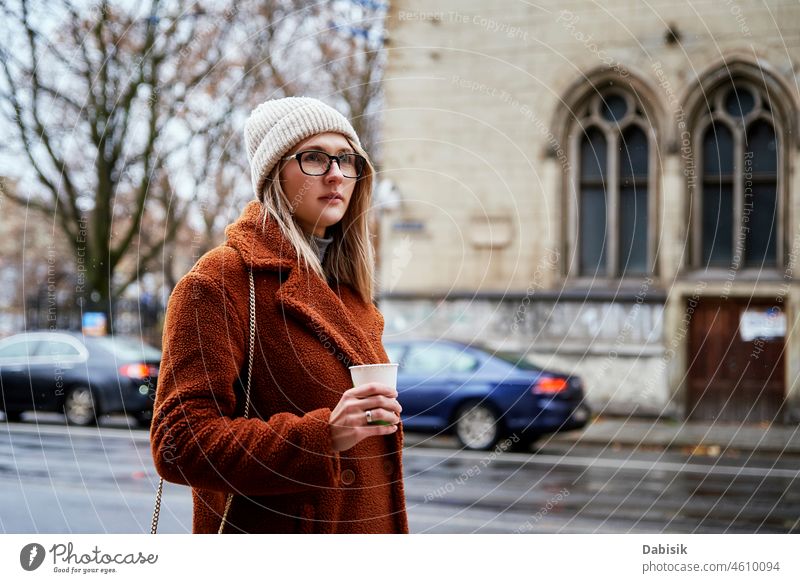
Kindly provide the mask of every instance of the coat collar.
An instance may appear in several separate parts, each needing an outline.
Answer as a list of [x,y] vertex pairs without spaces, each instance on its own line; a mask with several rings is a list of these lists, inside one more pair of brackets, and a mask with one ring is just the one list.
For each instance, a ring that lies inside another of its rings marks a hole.
[[[313,336],[346,366],[379,363],[383,360],[375,347],[381,345],[382,319],[372,303],[365,303],[349,285],[336,286],[336,291],[312,271],[300,267],[296,253],[275,222],[268,219],[264,229],[262,219],[262,204],[258,201],[252,201],[245,208],[238,220],[226,228],[227,245],[237,250],[246,265],[255,271],[277,271],[286,274],[275,295],[280,312],[292,315],[309,329]],[[339,349],[333,353],[328,347],[331,343]]]
[[252,270],[271,270],[280,271],[284,269],[290,269],[297,265],[297,256],[292,246],[284,236],[274,221],[268,219],[264,227],[262,212],[262,204],[256,200],[248,203],[238,219],[226,227],[225,232],[227,239],[226,244],[239,252],[243,260]]

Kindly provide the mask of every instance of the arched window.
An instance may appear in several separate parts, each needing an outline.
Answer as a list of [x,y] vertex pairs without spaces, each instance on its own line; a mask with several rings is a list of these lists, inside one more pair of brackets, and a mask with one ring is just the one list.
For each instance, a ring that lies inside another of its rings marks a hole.
[[679,119],[681,154],[684,164],[688,201],[685,211],[690,220],[690,268],[704,271],[713,277],[717,274],[730,278],[732,273],[741,277],[780,277],[789,259],[791,233],[795,231],[789,220],[790,153],[798,144],[798,119],[795,92],[789,81],[766,62],[753,60],[748,56],[730,55],[698,77],[683,98],[685,119]]
[[579,161],[573,166],[571,180],[574,190],[570,195],[570,223],[575,225],[571,238],[574,243],[570,264],[570,275],[585,278],[614,278],[652,274],[655,252],[652,233],[654,220],[654,131],[642,105],[632,93],[615,88],[609,88],[593,94],[577,109],[575,130],[570,134],[572,158]]
[[780,266],[779,254],[782,231],[780,218],[782,210],[779,193],[779,162],[781,145],[775,126],[776,121],[768,96],[754,84],[741,79],[719,85],[708,97],[707,107],[696,123],[695,142],[701,179],[695,198],[694,247],[693,258],[695,266],[706,269],[713,268],[757,269]]

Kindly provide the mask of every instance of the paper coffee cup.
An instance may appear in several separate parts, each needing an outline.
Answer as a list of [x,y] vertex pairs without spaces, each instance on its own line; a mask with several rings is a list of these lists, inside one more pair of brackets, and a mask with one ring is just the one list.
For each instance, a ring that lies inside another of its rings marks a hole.
[[[387,385],[394,389],[397,389],[397,377],[398,363],[386,363],[384,364],[378,364],[358,365],[349,367],[353,386],[358,386],[366,383],[375,382]],[[391,423],[381,420],[374,420],[370,424],[385,425],[391,425]]]

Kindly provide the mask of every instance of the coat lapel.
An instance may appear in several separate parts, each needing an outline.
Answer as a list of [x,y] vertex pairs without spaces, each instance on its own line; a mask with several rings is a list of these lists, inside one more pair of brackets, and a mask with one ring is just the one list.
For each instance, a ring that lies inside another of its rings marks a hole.
[[353,300],[346,303],[323,281],[316,274],[309,272],[305,273],[300,269],[292,269],[288,277],[276,292],[276,297],[286,312],[294,315],[296,319],[309,328],[322,345],[330,341],[341,351],[343,357],[336,356],[347,366],[382,362],[379,355],[375,352],[368,327],[375,325],[375,319],[367,310],[359,309],[360,301],[347,291],[342,291],[342,296]]

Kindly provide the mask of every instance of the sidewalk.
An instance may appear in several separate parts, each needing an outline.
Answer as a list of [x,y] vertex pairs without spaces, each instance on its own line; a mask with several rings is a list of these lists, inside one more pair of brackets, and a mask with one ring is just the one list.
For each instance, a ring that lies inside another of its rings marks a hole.
[[682,450],[686,453],[694,453],[704,455],[718,455],[728,449],[750,452],[756,451],[790,455],[800,455],[800,425],[769,425],[710,422],[685,422],[651,419],[615,417],[597,417],[585,429],[544,436],[538,443],[542,445],[548,443],[591,445],[617,445],[629,447],[643,446]]

